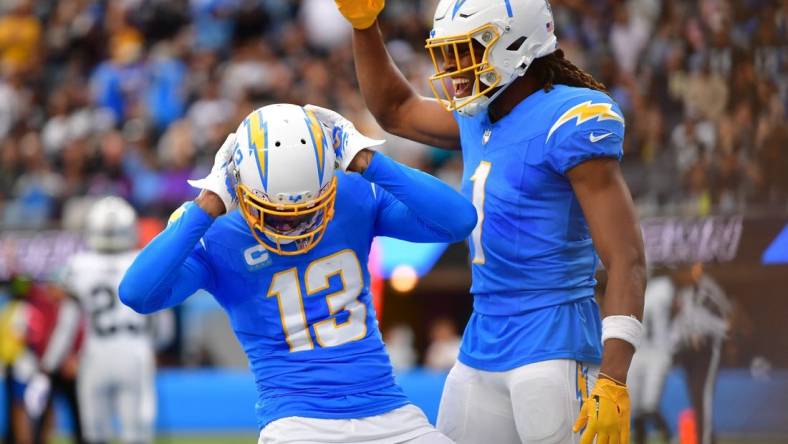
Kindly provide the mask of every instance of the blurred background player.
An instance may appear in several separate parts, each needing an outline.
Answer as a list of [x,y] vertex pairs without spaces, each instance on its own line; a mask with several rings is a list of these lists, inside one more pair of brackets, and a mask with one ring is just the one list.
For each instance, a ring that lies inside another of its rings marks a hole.
[[455,363],[460,350],[460,338],[457,333],[457,328],[454,322],[449,318],[443,317],[437,319],[430,324],[430,343],[425,353],[424,364],[427,368],[438,371],[449,371]]
[[676,363],[685,369],[687,380],[687,386],[696,421],[697,444],[713,444],[716,440],[713,431],[713,404],[718,370],[720,362],[722,345],[727,335],[732,305],[722,289],[711,276],[704,273],[702,264],[698,263],[679,268],[676,272],[677,290],[673,306],[675,314],[672,331]]
[[670,276],[657,276],[649,279],[646,287],[643,319],[644,333],[642,341],[632,359],[627,381],[630,393],[633,421],[633,437],[636,444],[646,444],[648,427],[652,425],[660,432],[665,443],[669,443],[672,435],[667,422],[660,411],[660,402],[662,398],[665,381],[672,365],[673,346],[672,323],[672,312],[675,289]]
[[30,308],[28,319],[28,344],[36,359],[36,370],[25,387],[24,398],[26,409],[33,422],[33,439],[35,444],[49,443],[53,439],[55,418],[54,402],[56,395],[64,398],[70,411],[71,429],[74,442],[80,444],[84,442],[81,425],[81,410],[77,394],[76,382],[79,363],[79,354],[84,340],[84,325],[79,303],[60,288],[51,275],[49,278],[32,286],[26,298]]
[[138,312],[148,313],[179,304],[199,289],[207,290],[225,310],[247,355],[258,388],[257,417],[260,430],[259,443],[368,443],[389,442],[435,444],[452,442],[429,424],[423,412],[412,404],[394,381],[390,362],[383,345],[369,291],[370,274],[365,266],[374,236],[385,235],[417,242],[454,242],[465,238],[476,222],[473,207],[455,191],[436,178],[393,162],[383,155],[366,149],[384,143],[361,135],[349,121],[327,109],[278,103],[252,111],[219,150],[210,176],[190,183],[203,190],[194,202],[186,203],[174,214],[168,227],[141,252],[120,284],[120,299]]
[[[386,131],[426,144],[463,152],[462,192],[477,208],[478,223],[470,238],[474,311],[465,329],[459,359],[446,380],[437,427],[457,442],[535,443],[625,442],[629,439],[630,415],[626,381],[631,358],[640,339],[645,275],[644,247],[632,199],[618,163],[623,154],[625,120],[621,109],[601,83],[566,59],[558,47],[552,10],[547,0],[442,0],[437,5],[427,45],[436,73],[428,79],[436,99],[423,97],[415,91],[391,60],[376,21],[384,1],[336,0],[339,9],[354,27],[353,46],[358,81],[369,109]],[[609,275],[602,318],[593,294],[598,253]]]
[[13,275],[0,287],[7,299],[0,312],[0,362],[2,366],[2,374],[4,378],[5,396],[6,429],[3,440],[3,444],[32,444],[33,436],[31,426],[24,402],[24,390],[35,369],[35,359],[27,348],[28,326],[30,308],[25,299],[33,286],[29,278],[23,275]]
[[[86,336],[80,359],[78,382],[78,394],[82,412],[81,417],[86,443],[106,443],[117,437],[124,443],[144,443],[152,441],[155,412],[155,355],[149,320],[122,304],[118,298],[117,290],[123,275],[136,256],[137,234],[137,217],[134,209],[122,198],[111,196],[100,199],[91,206],[86,218],[86,241],[90,250],[76,254],[69,259],[64,276],[64,286],[80,303],[87,322]],[[117,418],[119,433],[115,433],[113,422]]]

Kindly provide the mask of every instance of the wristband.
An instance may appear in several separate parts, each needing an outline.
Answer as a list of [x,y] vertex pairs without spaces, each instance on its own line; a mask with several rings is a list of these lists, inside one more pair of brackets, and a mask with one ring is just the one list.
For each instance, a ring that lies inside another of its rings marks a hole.
[[643,332],[643,326],[641,322],[633,316],[617,315],[606,316],[602,321],[602,336],[601,340],[603,344],[607,340],[613,338],[620,339],[632,344],[636,350],[638,346]]
[[612,377],[606,373],[600,371],[598,375],[615,383],[619,385],[619,386],[623,386],[626,387],[626,383],[623,382],[616,379]]

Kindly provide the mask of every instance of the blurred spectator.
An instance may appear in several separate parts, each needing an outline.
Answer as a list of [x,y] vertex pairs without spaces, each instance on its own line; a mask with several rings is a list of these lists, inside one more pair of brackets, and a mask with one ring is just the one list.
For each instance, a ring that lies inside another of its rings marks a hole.
[[158,201],[169,208],[174,208],[184,201],[192,199],[196,196],[197,192],[186,183],[187,179],[197,177],[200,173],[194,171],[194,166],[195,151],[192,126],[187,120],[180,120],[170,127],[160,140],[158,148],[159,158],[162,164],[167,166],[160,176],[160,187]]
[[56,200],[60,193],[63,177],[52,171],[50,163],[44,155],[43,148],[38,135],[32,131],[22,137],[19,144],[19,149],[23,171],[14,184],[12,193],[14,200],[5,207],[4,223],[10,226],[33,228],[42,226],[54,215]]
[[680,173],[685,173],[698,163],[699,159],[710,156],[713,152],[716,142],[716,132],[713,124],[707,120],[701,120],[696,111],[686,113],[685,120],[674,128],[671,135],[671,141],[676,157],[676,166]]
[[648,40],[650,32],[650,25],[640,16],[631,14],[627,3],[618,3],[615,9],[614,15],[614,19],[610,33],[610,45],[621,70],[627,74],[631,75],[635,72],[640,55]]
[[5,2],[8,9],[0,20],[0,66],[4,72],[12,72],[27,73],[33,68],[39,53],[42,34],[41,24],[38,18],[32,14],[32,0],[14,0],[10,2]]
[[92,178],[89,184],[88,193],[92,195],[113,195],[122,197],[125,199],[129,198],[131,194],[131,179],[126,175],[123,164],[126,153],[126,145],[122,135],[114,130],[103,135],[100,142],[98,157],[98,171]]
[[21,87],[19,75],[13,74],[8,74],[5,79],[0,79],[0,138],[6,138],[25,112],[28,105],[28,98],[25,96],[24,91]]
[[[365,108],[356,87],[349,28],[331,0],[204,0],[62,1],[46,6],[27,0],[5,2],[0,19],[0,183],[0,222],[13,225],[28,219],[31,227],[55,224],[69,201],[84,193],[115,192],[130,198],[143,215],[165,216],[193,191],[178,181],[210,166],[213,150],[251,109],[272,102],[312,103],[337,109],[370,134],[384,136]],[[555,0],[553,6],[559,43],[579,63],[604,82],[625,113],[629,129],[625,144],[624,172],[639,208],[647,214],[743,211],[756,206],[767,211],[788,208],[788,195],[781,168],[785,161],[785,111],[788,104],[785,10],[767,2],[730,1],[644,0],[582,2]],[[404,1],[388,5],[380,19],[392,55],[417,90],[429,94],[425,79],[433,68],[423,48],[436,1]],[[388,137],[387,154],[456,183],[462,172],[457,153],[429,151],[423,145]],[[105,135],[120,130],[123,137]]]
[[163,130],[184,114],[186,100],[184,86],[187,74],[185,65],[174,53],[173,45],[165,43],[159,43],[151,52],[152,59],[149,68],[150,84],[147,91],[147,105],[153,125],[159,130]]
[[696,70],[687,80],[683,99],[686,114],[695,113],[701,118],[706,119],[715,120],[719,118],[726,108],[728,96],[728,88],[724,78],[720,75],[711,72],[708,63],[704,63],[704,67]]
[[195,46],[201,49],[214,51],[223,49],[227,47],[231,39],[233,27],[232,15],[240,0],[189,0],[195,33]]
[[306,0],[302,2],[302,20],[304,27],[307,31],[307,38],[310,45],[326,50],[329,50],[337,46],[349,44],[351,32],[351,27],[337,9],[334,0]]
[[460,344],[460,338],[457,333],[457,327],[453,321],[447,318],[438,318],[431,323],[430,332],[430,344],[426,352],[425,359],[425,365],[429,368],[435,370],[446,371],[450,370],[455,363],[459,354]]
[[132,106],[134,101],[140,100],[144,92],[146,77],[145,67],[141,60],[143,48],[143,36],[135,29],[131,27],[125,27],[112,36],[110,45],[111,59],[100,64],[93,73],[91,79],[91,87],[94,99],[97,105],[111,110],[116,122],[121,122],[126,118],[128,109]]
[[402,371],[410,369],[416,365],[417,355],[413,345],[414,341],[414,334],[411,328],[403,324],[395,325],[385,330],[383,336],[386,349],[391,361],[393,368],[398,371]]
[[229,120],[233,115],[233,103],[226,98],[220,95],[218,85],[215,80],[209,80],[209,82],[203,87],[200,98],[194,102],[188,112],[188,116],[190,121],[191,126],[194,130],[193,138],[197,146],[205,150],[211,150],[210,144],[215,143],[227,133],[227,129],[234,123]]

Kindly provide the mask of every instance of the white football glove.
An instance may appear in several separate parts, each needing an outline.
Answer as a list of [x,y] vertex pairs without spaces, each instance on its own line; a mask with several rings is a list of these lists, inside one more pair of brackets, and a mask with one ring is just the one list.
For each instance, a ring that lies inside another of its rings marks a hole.
[[36,419],[40,417],[44,410],[45,409],[51,386],[49,377],[42,373],[37,372],[28,383],[23,394],[25,409],[32,418]]
[[342,170],[346,172],[348,167],[359,151],[383,145],[386,140],[373,139],[361,134],[350,121],[335,111],[309,104],[306,104],[303,109],[314,113],[319,120],[331,128],[332,132],[332,143]]
[[233,160],[236,144],[236,134],[232,133],[227,137],[225,141],[216,153],[213,166],[209,174],[205,178],[197,180],[187,180],[188,184],[195,188],[208,190],[218,195],[224,204],[225,208],[225,214],[229,213],[237,208],[238,202],[235,187],[236,183],[235,172],[235,164]]

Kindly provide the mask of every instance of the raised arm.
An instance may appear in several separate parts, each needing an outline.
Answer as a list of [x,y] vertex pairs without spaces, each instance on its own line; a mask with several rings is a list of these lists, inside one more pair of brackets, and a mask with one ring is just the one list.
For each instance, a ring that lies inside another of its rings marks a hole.
[[384,143],[384,141],[371,139],[358,132],[351,122],[332,110],[307,104],[304,109],[315,114],[323,123],[331,128],[334,147],[342,170],[361,173],[370,182],[378,207],[375,234],[419,242],[456,242],[468,236],[476,224],[476,212],[472,204],[450,187],[436,178],[420,171],[402,165],[371,149]]
[[456,242],[467,238],[475,226],[477,219],[476,210],[470,202],[442,181],[424,172],[402,165],[380,153],[364,150],[357,154],[349,170],[361,172],[363,177],[369,181],[378,206],[375,224],[375,234],[416,242]]
[[353,49],[355,61],[356,73],[362,94],[369,109],[383,128],[390,133],[425,144],[446,149],[460,149],[459,129],[453,115],[444,109],[435,99],[423,97],[416,92],[396,66],[387,51],[379,28],[376,21],[370,28],[353,30]]
[[203,246],[197,244],[215,219],[196,203],[190,202],[176,212],[177,216],[168,225],[166,229],[155,238],[142,250],[124,276],[119,287],[119,297],[123,303],[139,313],[147,314],[177,305],[199,289],[206,289],[210,287],[213,279],[211,269],[205,258]]
[[216,217],[235,208],[237,200],[231,186],[232,155],[235,144],[235,134],[230,134],[216,154],[213,168],[207,177],[199,180],[189,180],[190,185],[203,190],[195,201],[185,204],[171,216],[167,228],[148,244],[137,257],[124,276],[119,288],[119,296],[122,302],[137,312],[145,314],[176,305],[199,289],[211,289],[214,282],[212,270],[208,262],[204,244],[200,240],[210,227]]
[[357,76],[362,94],[368,107],[379,123],[385,130],[396,135],[433,146],[450,149],[460,149],[459,129],[455,120],[436,100],[423,97],[417,94],[396,66],[387,51],[377,21],[377,17],[384,7],[384,0],[335,0],[339,10],[354,28],[353,37],[353,47]]

